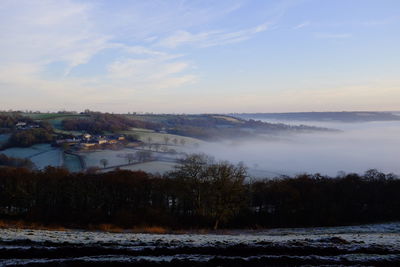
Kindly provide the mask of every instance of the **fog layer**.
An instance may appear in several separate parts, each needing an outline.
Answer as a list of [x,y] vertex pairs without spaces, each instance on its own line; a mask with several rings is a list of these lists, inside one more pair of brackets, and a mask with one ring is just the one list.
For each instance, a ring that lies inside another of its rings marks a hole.
[[[251,139],[245,139],[240,141],[220,143],[210,143],[202,144],[199,149],[203,152],[212,155],[219,160],[228,160],[232,162],[244,162],[249,168],[249,173],[255,177],[270,177],[280,175],[290,175],[302,173],[320,173],[326,175],[336,175],[338,171],[362,173],[369,169],[375,168],[384,172],[392,172],[400,175],[400,122],[372,122],[356,123],[279,121],[280,122],[295,125],[304,124],[339,129],[343,132],[282,135],[272,139],[263,138]],[[278,121],[264,120],[270,122]]]

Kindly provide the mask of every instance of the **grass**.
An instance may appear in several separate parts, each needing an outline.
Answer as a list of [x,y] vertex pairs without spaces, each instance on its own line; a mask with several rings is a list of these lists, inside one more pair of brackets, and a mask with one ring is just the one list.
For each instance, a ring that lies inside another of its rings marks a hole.
[[70,131],[58,129],[54,129],[54,132],[59,134],[63,134],[70,135],[79,136],[83,134],[85,132],[81,131]]
[[69,114],[49,113],[42,113],[38,114],[24,113],[23,116],[26,116],[31,118],[35,120],[44,120],[49,122],[53,127],[53,128],[61,130],[62,128],[62,120],[70,118],[85,118],[89,116],[89,115],[71,113]]
[[60,225],[48,224],[50,225],[45,225],[41,223],[22,221],[24,220],[0,220],[0,229],[14,228],[15,229],[23,229],[44,230],[61,231],[65,231],[68,229],[65,227]]
[[128,228],[124,228],[117,226],[113,224],[108,224],[104,223],[95,225],[91,224],[83,228],[79,227],[70,227],[57,224],[46,224],[34,222],[30,222],[21,220],[0,220],[0,229],[26,229],[39,230],[60,231],[64,231],[80,229],[85,230],[94,231],[98,231],[114,233],[122,233],[126,232],[133,233],[138,233],[161,234],[172,233],[172,230],[164,227],[158,226],[139,226]]
[[[30,222],[22,220],[0,220],[0,229],[26,229],[37,230],[60,231],[78,230],[97,231],[113,233],[135,233],[158,234],[218,234],[228,234],[232,233],[232,230],[224,229],[215,230],[204,228],[198,228],[193,229],[191,228],[173,229],[165,227],[159,226],[138,226],[128,227],[124,228],[113,224],[104,223],[100,224],[91,224],[84,226],[69,225],[55,224],[46,224],[35,222]],[[265,228],[254,229],[251,228],[247,229],[241,229],[244,230],[262,230]]]
[[213,118],[219,119],[223,119],[230,122],[237,123],[244,123],[236,118],[228,116],[218,115],[216,115],[212,117],[215,117]]
[[95,230],[114,233],[120,233],[124,232],[135,233],[139,233],[158,234],[164,234],[169,233],[172,231],[167,228],[158,226],[147,226],[128,228],[122,228],[112,224],[102,224],[98,225],[91,225],[90,231],[91,230]]
[[199,144],[203,142],[202,140],[194,138],[171,134],[163,133],[156,132],[151,130],[138,128],[131,128],[130,130],[126,131],[121,131],[117,133],[121,134],[130,135],[135,135],[142,141],[146,143],[147,142],[149,137],[151,138],[153,143],[158,143],[163,144],[164,142],[164,137],[168,137],[169,139],[169,145],[173,144],[172,140],[176,138],[178,140],[178,144],[181,139],[185,139],[185,144],[191,145],[195,144]]

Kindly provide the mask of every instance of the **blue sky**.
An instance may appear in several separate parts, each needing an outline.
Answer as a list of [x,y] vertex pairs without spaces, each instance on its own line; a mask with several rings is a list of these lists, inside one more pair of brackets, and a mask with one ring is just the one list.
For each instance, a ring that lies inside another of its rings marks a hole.
[[0,8],[0,109],[65,110],[80,110],[87,109],[114,112],[170,112],[174,113],[237,112],[329,111],[346,110],[400,110],[400,0],[292,0],[272,1],[256,0],[206,1],[169,1],[153,0],[139,1],[15,0],[1,0]]

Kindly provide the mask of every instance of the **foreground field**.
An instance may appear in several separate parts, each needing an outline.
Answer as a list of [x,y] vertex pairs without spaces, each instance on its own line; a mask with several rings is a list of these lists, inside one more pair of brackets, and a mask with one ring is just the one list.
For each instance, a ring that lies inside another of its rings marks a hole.
[[157,266],[161,263],[165,266],[254,266],[277,265],[306,265],[310,266],[331,265],[379,265],[394,266],[400,264],[400,223],[340,227],[285,229],[275,229],[260,231],[242,231],[216,232],[209,234],[188,233],[182,234],[150,234],[116,233],[81,231],[59,231],[4,229],[0,230],[0,265],[5,266],[52,266],[57,265],[70,266],[74,265],[87,266],[111,265],[116,266]]

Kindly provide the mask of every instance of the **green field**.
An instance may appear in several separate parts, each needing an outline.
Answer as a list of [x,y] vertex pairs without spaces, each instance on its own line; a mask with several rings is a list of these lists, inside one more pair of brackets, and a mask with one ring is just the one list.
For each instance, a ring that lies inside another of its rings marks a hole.
[[86,117],[87,115],[71,113],[71,114],[50,113],[37,113],[39,114],[33,113],[24,113],[23,116],[26,116],[36,120],[48,120],[59,119],[63,119],[73,117]]
[[64,120],[70,118],[87,118],[89,115],[71,113],[71,114],[48,113],[42,113],[38,114],[30,113],[24,113],[23,115],[31,118],[35,120],[47,121],[56,129],[62,130],[62,120]]
[[136,128],[131,128],[130,130],[126,131],[122,131],[118,132],[119,134],[130,135],[136,135],[139,139],[140,140],[146,143],[148,142],[148,138],[151,138],[151,142],[153,143],[157,143],[164,144],[165,142],[164,138],[167,137],[169,138],[169,143],[167,144],[173,144],[172,140],[176,138],[178,140],[178,144],[180,144],[180,140],[184,140],[185,141],[185,145],[191,145],[200,144],[204,142],[204,141],[194,138],[177,135],[164,133],[161,133],[146,129]]
[[85,132],[81,131],[70,131],[58,129],[54,129],[54,132],[60,134],[65,134],[69,135],[78,136],[82,135]]

